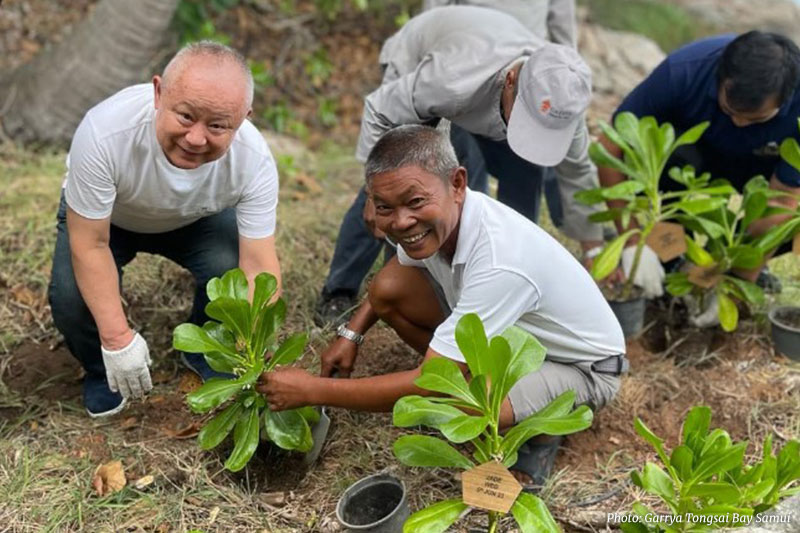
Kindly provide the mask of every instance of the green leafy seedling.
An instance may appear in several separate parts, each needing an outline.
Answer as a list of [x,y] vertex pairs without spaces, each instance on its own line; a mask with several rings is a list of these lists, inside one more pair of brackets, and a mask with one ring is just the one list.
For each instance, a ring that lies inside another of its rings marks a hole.
[[[445,439],[423,435],[409,435],[401,437],[394,443],[394,453],[401,462],[410,466],[470,469],[478,464],[494,460],[508,467],[516,463],[519,446],[539,434],[566,435],[588,428],[592,424],[593,412],[586,405],[573,409],[576,394],[572,391],[565,392],[540,411],[513,426],[504,434],[500,434],[500,412],[503,401],[517,381],[540,367],[545,357],[545,349],[533,336],[514,326],[488,341],[481,321],[476,314],[467,314],[458,321],[455,335],[458,346],[469,368],[471,378],[468,382],[456,363],[446,358],[434,358],[425,363],[415,383],[418,387],[439,395],[426,397],[415,395],[403,397],[394,405],[393,416],[394,424],[399,427],[426,426],[438,430]],[[469,508],[461,500],[453,499],[439,502],[411,515],[404,526],[404,533],[416,532],[437,533],[446,531]],[[543,501],[532,494],[521,493],[510,511],[523,533],[560,531]],[[489,512],[489,533],[495,533],[502,513]],[[469,443],[474,450],[471,459],[450,444]]]
[[628,278],[620,294],[622,300],[630,300],[635,276],[647,238],[658,223],[675,219],[682,213],[700,213],[715,209],[727,202],[727,197],[735,191],[729,184],[712,182],[708,173],[696,177],[690,166],[669,175],[685,186],[684,190],[663,193],[659,191],[659,182],[668,160],[677,148],[697,142],[710,123],[704,122],[689,129],[676,138],[674,128],[668,123],[659,125],[653,117],[638,118],[630,112],[622,112],[616,116],[613,127],[601,121],[600,126],[605,136],[623,151],[623,159],[616,158],[599,142],[591,143],[589,150],[590,157],[599,166],[612,168],[626,175],[629,179],[607,188],[603,187],[577,193],[574,197],[580,202],[591,205],[611,200],[623,201],[625,206],[612,208],[591,215],[589,219],[594,222],[605,222],[620,219],[623,228],[629,227],[632,219],[639,223],[606,245],[592,264],[591,274],[598,281],[609,276],[618,266],[625,245],[633,236],[639,238]]
[[[187,404],[195,413],[206,413],[215,409],[222,408],[199,432],[198,441],[202,449],[209,450],[219,445],[233,431],[234,447],[224,466],[231,471],[241,470],[253,456],[262,434],[282,448],[304,452],[310,450],[313,445],[309,423],[315,423],[319,415],[314,409],[306,408],[276,412],[269,410],[263,397],[253,389],[262,372],[269,372],[277,365],[291,364],[302,355],[308,339],[305,333],[292,334],[278,346],[275,341],[285,318],[287,304],[280,298],[272,301],[277,289],[277,279],[269,273],[262,273],[255,276],[252,300],[248,299],[249,284],[241,269],[233,269],[209,281],[206,288],[209,300],[205,313],[214,320],[206,322],[202,327],[189,323],[182,324],[175,328],[173,335],[173,346],[180,351],[202,353],[210,367],[216,371],[233,375],[233,379],[213,378],[187,396]],[[265,360],[265,354],[272,355]]]
[[670,511],[674,519],[653,523],[654,512],[640,502],[633,504],[633,512],[641,517],[640,522],[624,522],[619,525],[625,533],[678,533],[716,530],[720,527],[742,525],[754,516],[772,507],[782,498],[800,492],[800,488],[790,488],[800,477],[800,443],[791,440],[775,455],[772,450],[772,436],[767,436],[764,441],[761,460],[745,465],[744,460],[748,441],[734,442],[726,431],[721,429],[710,429],[711,409],[705,406],[696,406],[690,410],[683,424],[682,441],[671,453],[665,448],[663,439],[657,436],[639,419],[635,420],[635,431],[655,449],[661,465],[648,461],[642,470],[630,472],[633,483],[648,493],[657,496]]

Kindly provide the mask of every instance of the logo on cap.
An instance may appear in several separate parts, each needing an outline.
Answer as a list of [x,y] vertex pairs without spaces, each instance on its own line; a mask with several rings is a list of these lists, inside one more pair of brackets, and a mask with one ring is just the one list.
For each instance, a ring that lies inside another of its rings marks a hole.
[[547,114],[548,112],[551,108],[551,103],[549,99],[544,99],[541,104],[540,108],[540,112],[543,114]]

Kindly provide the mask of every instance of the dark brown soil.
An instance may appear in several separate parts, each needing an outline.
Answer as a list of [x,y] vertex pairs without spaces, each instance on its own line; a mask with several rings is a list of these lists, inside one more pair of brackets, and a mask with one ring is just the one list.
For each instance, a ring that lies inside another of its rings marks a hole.
[[800,331],[800,307],[785,307],[775,311],[774,316],[775,322],[784,327],[787,327],[795,330]]

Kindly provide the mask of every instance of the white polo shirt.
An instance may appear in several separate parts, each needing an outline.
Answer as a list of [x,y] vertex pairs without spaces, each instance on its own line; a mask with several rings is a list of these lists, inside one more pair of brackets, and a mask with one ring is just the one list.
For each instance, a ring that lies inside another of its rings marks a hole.
[[607,357],[625,353],[625,344],[620,325],[596,284],[582,265],[560,244],[546,232],[512,209],[481,193],[468,190],[461,216],[456,250],[451,265],[438,253],[421,261],[412,259],[398,246],[398,258],[401,264],[426,268],[441,287],[452,312],[435,331],[429,347],[443,356],[464,362],[455,340],[455,325],[464,314],[475,313],[482,319],[488,338],[498,335],[509,326],[516,325],[534,335],[546,349],[548,360],[566,363],[601,360]]

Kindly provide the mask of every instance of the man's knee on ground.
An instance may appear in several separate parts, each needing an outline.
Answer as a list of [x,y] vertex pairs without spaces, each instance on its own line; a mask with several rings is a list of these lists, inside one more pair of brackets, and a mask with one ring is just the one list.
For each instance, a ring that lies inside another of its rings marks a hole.
[[401,278],[394,273],[392,268],[384,268],[374,277],[369,287],[368,294],[369,300],[373,310],[379,317],[384,317],[392,313],[396,308],[398,303],[402,300],[408,289]]

